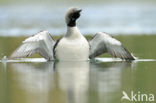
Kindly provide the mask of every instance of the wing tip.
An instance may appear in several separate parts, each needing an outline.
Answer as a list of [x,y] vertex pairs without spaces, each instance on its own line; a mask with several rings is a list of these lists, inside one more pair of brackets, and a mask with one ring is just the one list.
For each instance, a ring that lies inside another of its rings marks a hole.
[[11,59],[17,59],[21,57],[16,56],[11,54],[8,58]]
[[7,58],[12,59],[17,59],[21,57],[16,54],[13,53]]
[[135,57],[132,53],[128,53],[130,54],[128,55],[124,58],[121,58],[127,61],[132,61],[137,59],[137,57]]
[[17,58],[16,54],[16,50],[8,57],[11,59]]

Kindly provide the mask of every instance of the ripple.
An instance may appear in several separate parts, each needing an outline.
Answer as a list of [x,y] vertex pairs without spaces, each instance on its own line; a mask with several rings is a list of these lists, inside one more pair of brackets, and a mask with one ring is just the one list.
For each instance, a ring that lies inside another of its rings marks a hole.
[[[0,60],[0,62],[5,63],[11,63],[18,62],[16,63],[25,62],[33,62],[31,63],[36,62],[47,62],[47,60],[43,58],[22,58],[18,59],[11,59],[13,60],[9,59],[8,59],[4,61],[5,60]],[[125,61],[119,58],[95,58],[95,62],[123,62]],[[156,61],[156,59],[137,59],[135,60],[131,61],[133,62],[147,62]],[[54,62],[53,60],[52,62]]]

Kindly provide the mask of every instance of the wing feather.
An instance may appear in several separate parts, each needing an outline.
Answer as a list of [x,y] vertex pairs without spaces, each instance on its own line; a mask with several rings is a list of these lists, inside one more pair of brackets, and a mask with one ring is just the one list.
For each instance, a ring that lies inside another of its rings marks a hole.
[[46,31],[42,31],[31,37],[30,37],[23,41],[22,45],[15,50],[10,57],[13,58],[17,58],[28,57],[36,53],[40,54],[42,56],[46,59],[49,60],[53,60],[53,47],[55,43],[56,42],[52,39],[50,34]]
[[107,34],[102,32],[98,32],[94,37],[89,43],[90,43],[90,49],[91,47],[90,54],[90,58],[93,58],[107,52],[114,57],[118,57],[125,60],[134,60],[135,58],[121,43],[121,42],[117,40],[114,38],[113,38]]

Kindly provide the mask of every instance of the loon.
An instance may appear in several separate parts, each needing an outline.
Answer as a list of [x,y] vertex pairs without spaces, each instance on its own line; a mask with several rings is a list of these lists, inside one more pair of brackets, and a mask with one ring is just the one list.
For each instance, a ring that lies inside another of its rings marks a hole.
[[112,37],[108,34],[103,32],[100,32],[96,33],[92,40],[88,41],[87,40],[81,33],[76,24],[76,21],[80,16],[82,9],[77,8],[75,7],[71,7],[67,12],[65,16],[65,19],[67,27],[67,31],[65,35],[63,37],[56,41],[52,38],[51,34],[47,31],[42,31],[33,36],[30,37],[23,41],[22,45],[15,50],[10,57],[13,58],[17,58],[28,57],[36,53],[40,54],[43,57],[47,60],[50,61],[50,60],[69,61],[86,61],[90,59],[92,59],[104,53],[108,53],[114,57],[118,57],[124,60],[135,60],[135,57],[123,46],[121,42]]

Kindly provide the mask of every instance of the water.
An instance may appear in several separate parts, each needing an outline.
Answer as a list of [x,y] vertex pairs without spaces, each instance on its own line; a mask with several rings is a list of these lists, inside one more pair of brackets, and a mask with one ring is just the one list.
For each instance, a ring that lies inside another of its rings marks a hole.
[[[84,62],[47,62],[43,59],[37,58],[39,59],[23,59],[22,63],[14,60],[7,62],[7,66],[5,68],[2,62],[0,65],[0,103],[59,103],[101,103],[121,103],[122,91],[126,91],[129,95],[131,91],[145,93],[149,93],[156,94],[156,86],[153,80],[156,78],[155,71],[156,62],[155,60],[148,62],[137,61],[131,62],[127,62],[116,59],[109,58],[101,59],[102,60],[96,63]],[[126,102],[128,100],[123,100]],[[112,59],[112,61],[109,60]]]
[[74,3],[73,2],[69,3],[61,3],[55,4],[55,0],[54,2],[39,4],[35,3],[29,4],[25,3],[19,4],[10,4],[0,6],[0,14],[1,12],[0,19],[1,23],[0,24],[0,35],[7,36],[31,35],[43,30],[48,30],[51,34],[56,35],[65,34],[66,30],[66,26],[64,18],[64,16],[68,8],[74,5],[75,5],[83,9],[82,15],[80,19],[78,21],[78,25],[80,29],[83,34],[95,34],[95,33],[100,31],[107,32],[111,34],[156,34],[156,19],[155,21],[156,15],[156,9],[155,2],[150,2],[146,3],[142,2],[137,3],[133,2],[131,3],[127,3],[117,2],[109,3],[105,1],[96,2],[96,3],[92,1],[91,3],[86,2]]
[[101,57],[96,59],[96,62],[53,62],[55,61],[48,62],[43,58],[24,58],[17,60],[11,60],[6,58],[19,46],[24,38],[18,37],[0,37],[0,57],[2,58],[0,62],[0,103],[114,103],[129,102],[126,100],[121,101],[122,96],[123,96],[122,92],[124,91],[130,96],[131,91],[134,91],[135,93],[150,94],[154,94],[156,97],[156,85],[155,81],[156,75],[155,76],[156,70],[156,48],[154,48],[156,37],[155,35],[131,35],[127,36],[121,35],[119,36],[114,36],[123,43],[125,47],[135,55],[138,59],[132,62],[121,61],[121,59],[108,57],[105,55]]

